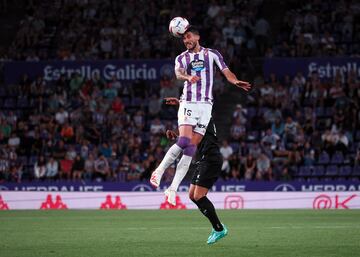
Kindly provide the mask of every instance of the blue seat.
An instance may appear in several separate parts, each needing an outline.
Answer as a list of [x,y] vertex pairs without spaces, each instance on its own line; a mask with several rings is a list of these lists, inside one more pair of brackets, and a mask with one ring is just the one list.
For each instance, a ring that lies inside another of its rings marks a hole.
[[238,144],[240,143],[235,142],[231,142],[230,145],[234,153],[238,153],[240,145]]
[[11,98],[7,98],[4,103],[4,106],[2,106],[6,109],[15,109],[16,105],[15,99]]
[[323,153],[322,151],[319,157],[318,164],[329,164],[330,160],[330,158],[328,154],[328,153],[323,151]]
[[331,160],[331,164],[343,164],[344,162],[344,157],[342,153],[341,152],[337,152],[332,156]]
[[331,165],[327,167],[326,170],[325,174],[328,176],[337,176],[338,174],[338,167],[335,165]]
[[320,118],[325,116],[325,111],[323,107],[317,107],[316,110],[316,115],[319,119]]
[[301,166],[299,169],[297,175],[298,173],[298,176],[302,177],[306,177],[311,176],[312,171],[313,167],[311,166]]
[[356,177],[360,177],[360,165],[358,165],[353,168],[352,176]]
[[348,165],[344,166],[342,166],[340,167],[338,175],[341,176],[345,176],[343,177],[349,176],[352,172],[352,167]]
[[312,176],[316,177],[320,177],[324,175],[325,173],[325,171],[324,166],[320,165],[319,166],[315,166],[313,171]]

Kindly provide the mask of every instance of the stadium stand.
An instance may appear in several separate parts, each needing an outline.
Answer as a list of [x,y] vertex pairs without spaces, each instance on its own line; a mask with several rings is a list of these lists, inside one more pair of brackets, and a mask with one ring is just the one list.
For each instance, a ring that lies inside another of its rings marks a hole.
[[[201,26],[204,44],[221,50],[226,60],[236,72],[248,68],[247,57],[258,57],[359,56],[359,4],[355,1],[340,1],[335,4],[331,1],[287,1],[279,32],[272,35],[272,22],[262,14],[263,1],[212,1],[207,12],[196,10],[202,5],[186,5],[171,1],[153,2],[141,1],[114,1],[90,0],[86,1],[30,1],[25,17],[20,22],[15,38],[6,51],[1,51],[1,61],[82,60],[164,58],[173,58],[182,50],[182,45],[173,41],[167,33],[167,24],[171,17],[186,13],[192,22]],[[88,180],[127,181],[147,179],[163,156],[169,144],[163,132],[167,129],[176,129],[176,109],[162,105],[163,97],[178,95],[181,85],[172,78],[163,77],[159,85],[140,81],[130,84],[113,78],[108,81],[98,78],[86,80],[77,73],[70,80],[62,76],[56,81],[46,81],[42,76],[32,80],[25,74],[16,85],[1,84],[0,89],[0,180],[19,182],[25,180]],[[223,179],[240,180],[293,180],[306,181],[343,179],[360,180],[360,93],[359,80],[355,73],[345,78],[340,74],[332,81],[323,84],[315,72],[309,78],[299,73],[293,77],[257,79],[256,88],[241,104],[230,106],[234,110],[230,126],[224,128],[227,141],[222,147],[226,164],[223,165]],[[224,79],[219,76],[215,93],[218,99],[226,92]]]

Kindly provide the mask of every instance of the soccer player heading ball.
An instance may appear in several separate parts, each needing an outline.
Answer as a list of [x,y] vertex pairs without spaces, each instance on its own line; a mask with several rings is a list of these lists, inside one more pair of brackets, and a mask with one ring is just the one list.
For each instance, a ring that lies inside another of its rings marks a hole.
[[199,30],[193,26],[189,26],[182,36],[183,43],[187,50],[176,57],[175,62],[175,70],[176,78],[184,81],[184,87],[180,102],[178,113],[179,136],[177,142],[171,146],[161,163],[151,175],[150,183],[157,188],[160,184],[161,178],[164,172],[175,160],[182,152],[183,154],[177,166],[175,175],[171,185],[165,192],[169,203],[175,205],[176,193],[177,189],[187,172],[197,147],[205,133],[211,117],[213,101],[213,85],[215,70],[214,64],[218,67],[230,83],[246,91],[250,90],[251,86],[248,82],[238,80],[235,74],[226,65],[221,54],[216,50],[202,47],[199,43],[200,37]]

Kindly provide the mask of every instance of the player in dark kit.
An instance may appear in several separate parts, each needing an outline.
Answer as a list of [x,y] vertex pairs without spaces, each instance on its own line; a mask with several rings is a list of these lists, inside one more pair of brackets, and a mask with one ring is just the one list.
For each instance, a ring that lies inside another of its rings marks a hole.
[[[228,228],[220,222],[213,204],[207,197],[207,193],[217,180],[221,173],[221,169],[223,160],[222,156],[220,152],[219,143],[216,133],[216,127],[211,118],[205,134],[202,140],[198,146],[194,165],[192,167],[194,172],[189,191],[189,197],[198,207],[202,214],[208,218],[213,228],[207,241],[208,244],[213,244],[228,234]],[[173,131],[168,130],[166,134],[169,139],[176,139],[178,135]],[[167,104],[175,104],[177,100],[176,98],[167,99]]]

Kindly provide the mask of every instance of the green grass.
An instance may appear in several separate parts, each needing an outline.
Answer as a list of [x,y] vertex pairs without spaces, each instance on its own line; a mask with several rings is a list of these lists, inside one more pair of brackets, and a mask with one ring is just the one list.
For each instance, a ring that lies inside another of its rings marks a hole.
[[135,256],[174,257],[178,256],[193,257],[218,257],[247,256],[262,257],[282,257],[300,256],[307,257],[320,257],[331,256],[335,257],[360,256],[360,211],[352,210],[317,210],[263,210],[219,211],[220,218],[229,227],[229,235],[214,245],[209,246],[205,243],[211,228],[208,222],[197,210],[191,211],[4,211],[0,212],[0,256],[13,257],[27,256],[46,257],[60,256],[89,257]]

